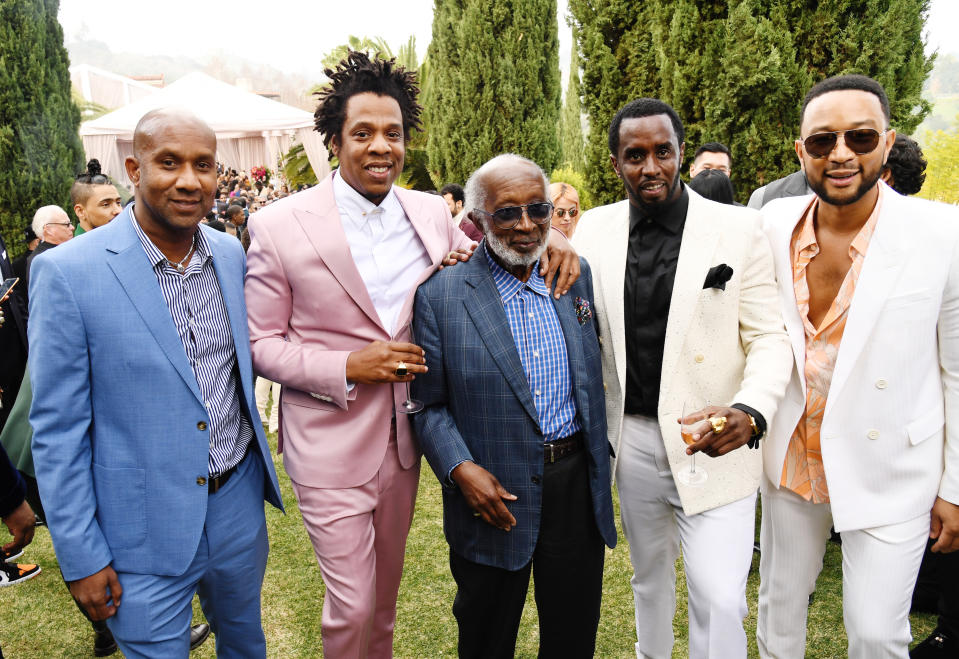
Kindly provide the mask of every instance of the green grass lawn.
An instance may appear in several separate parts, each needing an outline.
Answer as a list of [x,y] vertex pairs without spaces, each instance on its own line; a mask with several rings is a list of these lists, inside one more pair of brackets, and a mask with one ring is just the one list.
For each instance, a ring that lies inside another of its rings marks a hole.
[[[319,657],[322,651],[320,628],[323,585],[312,549],[298,512],[288,478],[279,459],[275,460],[288,513],[284,516],[270,506],[267,511],[271,550],[263,591],[263,618],[270,658]],[[457,630],[450,608],[455,589],[448,569],[448,551],[442,532],[440,489],[430,470],[424,465],[415,519],[409,540],[395,635],[396,657],[455,657]],[[31,582],[0,590],[0,646],[6,659],[76,657],[92,657],[92,631],[72,603],[59,575],[48,531],[40,529],[21,561],[39,562],[45,571]],[[597,657],[632,657],[635,632],[629,579],[631,575],[627,547],[621,534],[619,547],[607,552],[602,616],[597,642]],[[846,639],[842,624],[840,550],[830,543],[809,618],[807,657],[830,659],[845,656]],[[536,657],[538,631],[531,591],[517,642],[517,657]],[[677,640],[673,657],[686,657],[686,636],[685,581],[678,563],[678,602],[674,628]],[[748,583],[749,616],[746,621],[750,657],[757,656],[755,639],[758,557]],[[921,641],[935,626],[934,616],[912,616],[913,636]],[[212,637],[192,658],[215,657]],[[195,599],[196,620],[203,618]]]

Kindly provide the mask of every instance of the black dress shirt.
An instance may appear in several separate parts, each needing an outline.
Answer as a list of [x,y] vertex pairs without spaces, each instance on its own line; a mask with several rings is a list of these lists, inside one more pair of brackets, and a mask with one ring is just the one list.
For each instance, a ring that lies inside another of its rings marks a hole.
[[685,185],[681,183],[682,191],[677,199],[651,210],[630,205],[630,227],[625,278],[624,297],[626,332],[626,376],[625,413],[657,417],[664,344],[672,291],[689,201],[689,197]]

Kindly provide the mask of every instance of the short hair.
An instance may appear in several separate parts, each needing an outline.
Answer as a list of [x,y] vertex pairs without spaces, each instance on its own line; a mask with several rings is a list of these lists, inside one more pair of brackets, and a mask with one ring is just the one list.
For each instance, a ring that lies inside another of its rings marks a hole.
[[488,173],[500,166],[508,164],[524,164],[534,167],[543,178],[544,192],[548,195],[549,179],[541,167],[533,161],[514,153],[499,154],[488,161],[473,172],[467,181],[464,191],[464,208],[470,210],[477,208],[483,210],[488,193],[484,184],[484,179]]
[[452,183],[448,183],[441,188],[440,193],[441,197],[449,193],[452,197],[454,202],[465,202],[464,188],[458,184]]
[[378,57],[370,58],[366,53],[350,50],[347,56],[333,68],[323,70],[330,82],[315,94],[320,102],[314,114],[315,130],[323,134],[323,140],[331,160],[333,156],[330,146],[332,138],[340,135],[346,119],[346,110],[349,99],[357,94],[370,92],[380,96],[390,96],[398,102],[401,111],[405,141],[409,141],[412,129],[421,129],[420,115],[423,107],[416,100],[419,92],[416,73],[407,71],[395,62],[395,58],[387,60]]
[[723,172],[719,170],[706,169],[697,174],[689,183],[690,188],[704,198],[724,204],[733,204],[735,196],[734,186],[728,176]]
[[719,142],[707,142],[700,146],[695,152],[693,159],[695,161],[696,158],[703,153],[707,152],[714,153],[724,153],[729,159],[732,164],[732,158],[730,148]]
[[611,154],[616,155],[618,151],[621,125],[624,119],[638,118],[663,114],[668,115],[680,146],[685,142],[685,131],[681,120],[675,110],[668,104],[658,99],[652,98],[640,98],[629,102],[616,113],[610,125],[608,135],[608,146]]
[[907,136],[897,135],[893,146],[889,153],[885,167],[890,170],[893,180],[892,188],[903,195],[914,195],[920,191],[924,182],[927,162],[918,143]]
[[238,214],[245,215],[243,207],[236,204],[233,204],[228,207],[225,214],[227,218],[232,218]]
[[86,170],[77,174],[70,190],[71,203],[75,205],[78,204],[82,205],[86,203],[92,193],[93,186],[100,185],[112,185],[110,179],[102,173],[101,165],[97,159],[91,159],[87,164]]
[[207,226],[213,229],[221,232],[225,232],[226,230],[224,222],[218,219],[208,220]]
[[70,219],[66,212],[61,207],[54,205],[49,205],[39,208],[34,214],[31,225],[36,236],[43,237],[43,229],[45,225],[53,222],[62,221],[70,222]]
[[875,95],[879,100],[887,126],[891,118],[890,106],[885,90],[879,82],[867,76],[856,74],[846,74],[825,79],[816,84],[808,91],[803,100],[800,113],[800,128],[802,125],[806,109],[810,102],[816,98],[830,92],[848,90],[864,91]]

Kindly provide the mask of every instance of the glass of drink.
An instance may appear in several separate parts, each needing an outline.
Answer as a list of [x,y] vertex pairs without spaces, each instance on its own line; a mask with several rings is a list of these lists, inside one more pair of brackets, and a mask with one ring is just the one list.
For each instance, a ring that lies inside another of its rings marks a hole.
[[[686,445],[690,445],[696,442],[710,430],[705,409],[710,404],[705,400],[692,398],[684,400],[681,420],[686,422],[681,424],[681,437]],[[688,465],[680,470],[677,474],[678,479],[684,484],[690,486],[697,486],[706,482],[708,475],[704,468],[696,466],[696,455],[694,452],[690,457],[690,461]]]
[[[405,382],[407,396],[405,401],[400,405],[398,410],[400,413],[407,414],[414,414],[424,410],[424,404],[419,400],[411,398],[410,391],[410,381]],[[413,334],[412,319],[409,326],[409,332],[410,336],[409,341],[413,342]]]

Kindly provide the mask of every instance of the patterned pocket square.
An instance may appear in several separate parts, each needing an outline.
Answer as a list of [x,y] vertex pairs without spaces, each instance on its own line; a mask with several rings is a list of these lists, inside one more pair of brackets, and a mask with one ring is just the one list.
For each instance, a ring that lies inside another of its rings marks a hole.
[[703,287],[703,289],[713,288],[725,290],[725,284],[729,281],[733,274],[733,269],[725,264],[720,264],[710,269],[707,274]]
[[580,325],[585,325],[592,319],[593,315],[589,301],[582,297],[576,297],[574,301],[577,319]]

